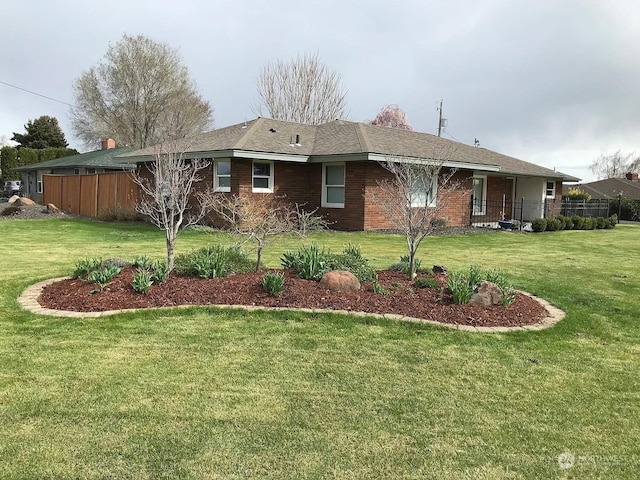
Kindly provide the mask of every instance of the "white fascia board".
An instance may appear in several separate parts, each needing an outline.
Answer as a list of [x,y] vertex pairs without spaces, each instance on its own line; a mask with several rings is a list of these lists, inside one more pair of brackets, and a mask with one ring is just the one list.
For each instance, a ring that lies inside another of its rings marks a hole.
[[416,163],[417,164],[430,164],[441,165],[442,167],[473,170],[491,172],[499,172],[501,169],[499,165],[488,165],[450,160],[441,161],[432,159],[384,155],[376,154],[369,154],[369,159],[380,162]]
[[276,153],[241,150],[232,150],[230,155],[226,156],[248,158],[263,160],[267,160],[302,163],[307,163],[309,159],[309,155],[301,155]]

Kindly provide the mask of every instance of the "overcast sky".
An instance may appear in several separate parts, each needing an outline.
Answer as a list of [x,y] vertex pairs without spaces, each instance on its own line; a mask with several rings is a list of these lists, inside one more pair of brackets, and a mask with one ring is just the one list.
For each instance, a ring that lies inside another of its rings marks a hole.
[[[589,180],[595,179],[587,166],[603,152],[640,150],[640,2],[632,0],[386,0],[296,0],[138,0],[91,2],[84,0],[24,0],[2,4],[3,20],[0,30],[0,80],[72,105],[74,80],[103,57],[109,45],[118,42],[123,34],[142,34],[177,48],[204,98],[213,105],[216,128],[255,118],[250,107],[256,100],[256,78],[263,63],[316,51],[330,69],[340,74],[343,86],[348,92],[349,120],[369,121],[386,104],[399,104],[416,131],[437,133],[438,101],[444,100],[444,115],[449,122],[444,136],[471,145],[477,137],[481,146]],[[0,138],[24,131],[23,124],[44,114],[57,117],[71,147],[82,147],[72,132],[68,105],[37,96],[0,83]]]

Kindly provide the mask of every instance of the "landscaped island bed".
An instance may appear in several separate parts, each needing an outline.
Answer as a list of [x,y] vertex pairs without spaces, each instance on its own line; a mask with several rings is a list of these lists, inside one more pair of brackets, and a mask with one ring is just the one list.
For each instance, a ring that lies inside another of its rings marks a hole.
[[[137,308],[167,307],[182,305],[242,305],[289,308],[301,308],[352,311],[382,314],[394,314],[452,324],[478,326],[515,326],[539,323],[548,313],[536,300],[518,292],[515,302],[508,307],[496,306],[458,305],[452,303],[451,293],[446,289],[418,288],[401,271],[383,270],[377,272],[380,285],[386,290],[386,294],[374,293],[371,283],[365,283],[358,292],[335,292],[327,290],[317,282],[298,278],[295,272],[285,269],[285,289],[277,296],[271,296],[265,292],[262,286],[263,271],[231,275],[221,278],[206,279],[172,273],[166,283],[154,284],[146,294],[136,293],[131,286],[135,268],[126,268],[100,292],[98,286],[77,278],[61,280],[45,287],[39,301],[42,306],[52,309],[89,312]],[[447,277],[435,276],[443,286]]]

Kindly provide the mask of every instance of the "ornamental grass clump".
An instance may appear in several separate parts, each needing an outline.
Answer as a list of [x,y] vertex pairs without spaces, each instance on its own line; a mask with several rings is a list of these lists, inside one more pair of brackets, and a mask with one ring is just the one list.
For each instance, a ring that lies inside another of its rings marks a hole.
[[265,292],[272,296],[275,296],[284,290],[284,284],[285,278],[283,273],[277,272],[268,272],[264,274],[262,281],[262,285]]
[[324,247],[320,248],[316,243],[303,246],[296,251],[286,251],[281,258],[281,263],[284,268],[291,268],[295,270],[300,278],[311,280],[319,281],[326,272],[330,270],[329,266],[332,259],[330,251]]
[[153,283],[153,274],[149,270],[139,267],[137,271],[133,276],[132,283],[132,287],[136,292],[141,293],[147,293]]
[[87,258],[81,259],[76,262],[75,268],[73,273],[73,277],[78,278],[86,277],[88,275],[93,271],[100,269],[102,265],[102,258],[92,257],[94,258]]
[[255,270],[255,263],[249,257],[247,253],[242,251],[239,247],[235,246],[226,248],[219,245],[215,245],[202,248],[191,252],[187,254],[178,255],[175,260],[175,268],[178,273],[185,275],[198,276],[204,278],[214,278],[223,277],[229,274],[236,273],[244,273]]

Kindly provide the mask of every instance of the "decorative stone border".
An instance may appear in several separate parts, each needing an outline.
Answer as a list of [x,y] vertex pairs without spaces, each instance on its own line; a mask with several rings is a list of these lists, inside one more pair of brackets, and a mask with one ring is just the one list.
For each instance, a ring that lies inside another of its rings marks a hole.
[[[270,310],[284,310],[314,313],[335,313],[356,316],[381,318],[420,323],[426,323],[464,331],[480,333],[503,333],[515,331],[533,331],[546,329],[556,324],[565,317],[565,312],[555,307],[545,300],[525,292],[519,292],[532,298],[544,306],[548,314],[541,322],[529,325],[510,327],[488,327],[451,324],[393,314],[380,314],[339,310],[332,310],[297,308],[269,307],[240,305],[206,305],[218,308],[241,309],[249,311]],[[92,318],[108,316],[126,312],[132,312],[140,309],[125,309],[96,312],[82,312],[58,310],[42,307],[37,300],[45,286],[70,277],[60,277],[39,282],[27,288],[18,298],[18,303],[25,309],[36,314],[60,317],[83,318]],[[159,309],[189,308],[194,305],[181,305],[168,307],[155,307]]]

